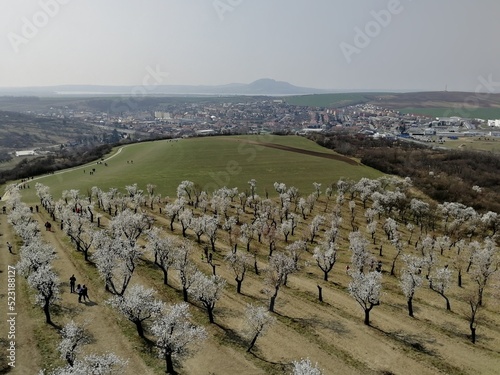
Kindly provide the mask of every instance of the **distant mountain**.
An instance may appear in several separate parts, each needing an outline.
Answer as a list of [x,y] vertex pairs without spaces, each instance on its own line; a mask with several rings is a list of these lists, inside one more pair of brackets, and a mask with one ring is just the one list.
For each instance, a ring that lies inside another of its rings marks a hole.
[[[254,95],[295,95],[318,94],[332,92],[332,90],[325,90],[295,86],[287,82],[270,79],[260,79],[248,84],[235,83],[224,85],[216,85],[212,86],[202,85],[197,86],[193,85],[167,85],[149,86],[150,90],[146,90],[148,95]],[[89,85],[62,85],[60,86],[34,87],[14,88],[0,88],[0,95],[19,95],[23,96],[30,95],[42,96],[53,95],[133,95],[137,90],[137,86],[111,86]]]

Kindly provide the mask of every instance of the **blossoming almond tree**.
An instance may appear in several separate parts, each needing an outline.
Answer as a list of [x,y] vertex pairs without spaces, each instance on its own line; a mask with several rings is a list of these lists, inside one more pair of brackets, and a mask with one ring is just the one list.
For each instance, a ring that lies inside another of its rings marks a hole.
[[370,312],[374,306],[378,306],[380,303],[380,298],[382,290],[382,274],[377,271],[368,272],[367,274],[355,271],[351,273],[352,280],[348,286],[348,290],[350,294],[358,303],[363,309],[365,314],[364,321],[364,325],[370,325],[369,316]]
[[259,306],[254,306],[248,303],[245,311],[246,323],[249,329],[249,333],[252,338],[249,346],[246,352],[250,352],[254,346],[256,342],[258,337],[262,335],[274,324],[276,320],[265,307]]
[[129,320],[135,324],[139,336],[144,338],[144,331],[143,322],[155,316],[159,315],[164,307],[164,303],[161,301],[154,298],[155,293],[154,289],[148,289],[141,285],[134,285],[127,289],[127,290],[123,296],[114,296],[107,302],[116,309]]
[[173,362],[173,357],[181,358],[189,354],[188,349],[198,343],[202,342],[207,337],[206,330],[202,327],[194,325],[190,321],[191,316],[189,312],[189,307],[187,303],[175,304],[167,308],[164,313],[157,317],[150,328],[153,334],[157,339],[156,344],[160,358],[165,361],[166,373],[171,374],[175,374]]
[[213,313],[216,303],[220,299],[222,292],[227,282],[219,275],[209,276],[204,275],[201,271],[198,271],[194,274],[192,288],[192,293],[195,298],[200,301],[207,311],[210,323],[214,323],[214,317]]

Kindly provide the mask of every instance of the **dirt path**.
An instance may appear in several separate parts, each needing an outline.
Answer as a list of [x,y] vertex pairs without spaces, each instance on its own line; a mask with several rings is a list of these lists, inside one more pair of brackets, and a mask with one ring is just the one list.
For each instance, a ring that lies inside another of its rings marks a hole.
[[[88,323],[88,330],[94,338],[92,343],[84,347],[84,353],[105,353],[111,351],[123,358],[128,360],[127,374],[151,374],[151,370],[144,362],[132,345],[129,340],[125,338],[116,322],[115,315],[110,313],[111,309],[104,304],[104,300],[110,296],[93,288],[96,280],[90,280],[88,276],[80,271],[68,254],[68,245],[62,242],[58,233],[42,231],[42,238],[56,249],[57,257],[53,264],[62,282],[61,289],[61,311],[53,313],[52,319],[56,325],[62,326],[72,318],[78,323]],[[19,366],[12,373],[24,374],[35,373],[40,369],[40,354],[36,351],[37,345],[33,333],[33,328],[28,321],[22,319],[25,314],[19,313],[19,321],[24,323],[19,328],[17,357]],[[91,302],[79,303],[77,295],[69,292],[69,278],[73,273],[76,277],[77,283],[90,285],[89,294]],[[39,220],[41,228],[46,220],[42,213],[34,215]],[[9,226],[6,222],[7,215],[1,215],[2,230]],[[23,310],[34,308],[31,301],[24,301]],[[5,255],[11,255],[2,250],[1,255],[3,269]],[[52,327],[46,326],[41,328],[51,331]],[[2,307],[6,304],[2,301]],[[53,230],[57,232],[59,228]]]
[[[0,339],[2,339],[0,365],[0,373],[19,374],[36,374],[40,368],[41,355],[37,347],[37,343],[34,337],[35,323],[30,319],[29,311],[32,307],[32,303],[23,292],[21,286],[22,276],[16,274],[15,309],[15,322],[15,344],[16,350],[15,367],[8,366],[7,351],[9,346],[5,345],[8,340],[9,344],[12,339],[8,339],[9,327],[6,320],[13,316],[7,316],[8,311],[7,284],[8,277],[13,275],[8,272],[9,266],[15,266],[19,258],[19,248],[13,231],[7,220],[7,215],[0,214],[0,313],[1,319],[0,330]],[[10,254],[6,245],[7,241],[13,244],[13,254]]]

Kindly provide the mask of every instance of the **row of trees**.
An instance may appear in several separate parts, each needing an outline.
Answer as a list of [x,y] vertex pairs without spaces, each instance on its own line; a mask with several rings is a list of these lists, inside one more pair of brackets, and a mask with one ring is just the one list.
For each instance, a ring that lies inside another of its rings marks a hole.
[[[175,233],[180,229],[184,241],[173,239],[153,224],[150,202],[160,202],[149,184],[147,196],[134,184],[126,188],[127,194],[122,195],[115,188],[106,193],[94,187],[88,197],[81,197],[78,192],[66,192],[63,199],[55,203],[39,185],[40,198],[64,223],[65,230],[79,249],[86,254],[94,246],[90,259],[95,262],[109,290],[118,298],[123,298],[139,258],[149,255],[163,272],[164,283],[169,284],[169,269],[176,269],[185,302],[189,295],[205,308],[212,323],[214,306],[222,292],[225,281],[215,275],[207,276],[197,270],[193,243],[186,238],[193,236],[199,244],[206,237],[205,255],[208,259],[208,246],[216,253],[227,243],[230,250],[223,259],[236,279],[236,291],[240,293],[246,273],[252,268],[257,276],[264,271],[265,290],[269,297],[268,311],[273,313],[278,293],[290,275],[300,270],[306,253],[322,272],[325,282],[345,246],[342,231],[350,232],[348,245],[352,253],[348,291],[365,310],[365,323],[369,325],[369,313],[380,301],[383,280],[380,264],[372,253],[371,246],[380,246],[379,257],[384,244],[393,257],[390,275],[396,277],[396,265],[400,262],[399,275],[401,290],[408,303],[409,314],[413,316],[412,306],[414,295],[425,279],[431,289],[447,300],[447,308],[451,308],[447,294],[453,272],[474,276],[481,273],[482,250],[489,246],[491,257],[487,280],[496,272],[498,252],[493,240],[498,226],[498,217],[491,212],[481,215],[469,207],[454,203],[434,205],[410,196],[410,179],[381,178],[376,180],[361,179],[357,182],[342,179],[321,193],[321,184],[314,184],[314,191],[303,199],[297,190],[276,182],[275,188],[280,200],[259,197],[256,193],[256,180],[249,181],[249,191],[239,193],[237,189],[221,188],[210,195],[197,189],[194,183],[185,180],[179,185],[176,198],[167,203],[164,209],[171,230]],[[100,230],[90,223],[105,212],[111,217],[106,229]],[[264,241],[268,244],[267,266],[261,271],[256,265],[264,258],[262,251]],[[88,238],[96,239],[87,247],[81,228],[90,228]],[[486,281],[478,284],[477,297],[483,294]],[[482,243],[473,239],[484,237],[492,237]],[[136,245],[139,240],[145,242],[145,247]],[[238,244],[243,244],[243,251],[238,249]],[[336,186],[336,200],[332,198]]]
[[[409,314],[413,317],[413,298],[417,289],[422,285],[422,270],[429,283],[429,287],[446,300],[447,309],[452,309],[446,293],[453,272],[446,266],[437,267],[436,250],[442,255],[456,245],[457,256],[452,259],[452,266],[457,272],[460,287],[463,272],[473,270],[473,277],[478,283],[477,300],[481,301],[486,281],[496,270],[495,246],[489,246],[490,252],[477,252],[481,245],[471,239],[481,233],[494,237],[500,222],[497,214],[491,212],[481,215],[471,208],[457,203],[446,203],[438,205],[432,209],[430,204],[415,198],[409,198],[407,193],[412,181],[383,178],[376,180],[362,179],[356,183],[348,180],[339,180],[337,184],[337,197],[328,228],[323,238],[314,249],[313,257],[326,280],[337,259],[337,238],[342,219],[340,213],[346,197],[349,197],[350,226],[357,235],[351,243],[351,249],[358,242],[366,255],[372,271],[375,260],[367,250],[367,243],[356,224],[357,202],[361,201],[366,221],[366,231],[375,245],[378,239],[379,226],[377,218],[386,217],[382,228],[396,252],[392,260],[391,275],[395,276],[395,264],[400,257],[405,265],[401,270],[401,289],[407,300]],[[181,225],[183,237],[191,228],[199,243],[204,233],[214,251],[218,230],[225,228],[232,250],[225,258],[234,273],[239,294],[246,271],[251,267],[248,253],[252,254],[255,273],[260,274],[257,265],[258,248],[252,249],[250,245],[254,239],[261,242],[264,237],[269,243],[269,264],[265,271],[266,290],[270,297],[269,310],[274,311],[275,302],[281,286],[285,285],[289,274],[299,270],[299,259],[304,252],[308,251],[306,240],[297,240],[286,246],[284,251],[273,254],[280,232],[285,244],[303,219],[312,213],[321,192],[321,184],[314,183],[314,192],[305,199],[301,198],[296,188],[288,188],[282,183],[275,183],[275,188],[280,198],[278,206],[268,199],[261,199],[256,193],[256,181],[251,179],[249,192],[239,193],[237,189],[222,188],[209,195],[196,189],[195,183],[184,181],[179,185],[175,201],[166,205],[165,212],[170,221],[171,231],[176,220]],[[162,270],[167,284],[168,267],[180,264],[175,260],[167,239],[161,239],[157,234],[149,236],[150,244],[156,263]],[[125,199],[114,191],[115,207],[127,207],[130,200],[135,210],[145,204],[146,199],[138,199],[143,195],[135,184],[126,188],[128,195]],[[312,244],[327,220],[325,214],[315,214],[301,236]],[[192,279],[181,264],[180,276],[185,302]],[[421,258],[408,256],[406,248],[411,244],[415,226],[420,230],[414,246],[421,254]],[[361,272],[353,276],[353,289],[360,289],[360,282],[373,282],[377,277],[365,278]],[[370,303],[362,302],[366,315],[379,302],[376,298]],[[325,213],[333,191],[333,185],[325,190]],[[440,221],[445,235],[432,238],[429,232],[438,229]],[[205,299],[204,304],[212,321],[214,303]],[[481,273],[481,267],[471,267],[481,263],[483,258],[489,258],[491,263]],[[253,214],[250,223],[240,222],[248,210]],[[408,241],[402,241],[401,223],[409,233]],[[237,251],[238,240],[246,246],[247,254]],[[147,215],[143,214],[143,226],[150,225]],[[102,198],[105,194],[94,188],[95,195]],[[115,208],[116,215],[112,220],[119,219],[122,214]],[[149,197],[153,196],[150,185],[148,185]],[[221,224],[220,214],[224,216],[225,223]],[[237,196],[241,205],[234,203]],[[296,211],[301,211],[301,216],[295,216]],[[369,199],[373,204],[367,208]],[[352,270],[358,270],[357,266],[353,265]],[[139,228],[137,234],[141,233],[143,228]]]
[[[135,213],[126,207],[111,219],[107,229],[100,230],[91,224],[93,209],[73,191],[63,193],[64,199],[54,205],[54,211],[61,215],[64,230],[75,244],[76,249],[83,252],[88,259],[94,262],[105,283],[105,289],[114,295],[107,302],[135,325],[139,336],[146,339],[144,322],[152,321],[147,330],[158,339],[156,343],[162,357],[165,361],[167,371],[173,373],[173,356],[178,358],[187,353],[187,346],[201,341],[206,335],[200,327],[184,325],[179,327],[171,334],[178,337],[159,337],[159,333],[172,332],[171,328],[165,326],[171,322],[179,322],[182,317],[188,317],[187,304],[171,309],[175,316],[165,317],[165,304],[154,298],[155,291],[136,284],[129,287],[139,257],[144,255],[144,249],[151,254],[164,273],[164,281],[168,286],[168,271],[172,266],[178,271],[179,283],[183,290],[184,300],[188,302],[188,293],[206,309],[210,323],[214,322],[213,311],[226,283],[224,279],[217,275],[206,276],[197,268],[192,260],[193,246],[189,240],[180,240],[167,236],[157,227],[151,227],[147,216],[142,213]],[[247,350],[252,350],[258,337],[262,335],[274,321],[265,308],[248,305],[246,316],[250,343]],[[37,192],[43,202],[52,199],[46,186],[36,184]],[[137,246],[137,239],[145,232],[146,246]],[[88,250],[92,247],[96,249],[90,256]],[[180,342],[179,337],[184,337],[184,341]],[[51,204],[43,204],[51,209]]]

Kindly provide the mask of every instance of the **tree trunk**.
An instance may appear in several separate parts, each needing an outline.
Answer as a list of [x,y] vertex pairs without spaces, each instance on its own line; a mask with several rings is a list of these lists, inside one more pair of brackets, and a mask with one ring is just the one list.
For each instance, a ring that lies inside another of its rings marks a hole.
[[184,302],[188,302],[188,292],[186,288],[184,287],[182,288],[183,296],[183,300]]
[[175,374],[174,368],[173,366],[172,355],[171,353],[167,353],[165,354],[166,372],[168,374]]
[[260,332],[257,332],[253,338],[251,342],[249,348],[248,346],[247,352],[250,352],[251,350],[254,346],[258,337]]
[[370,313],[370,309],[365,309],[364,311],[365,315],[364,320],[364,324],[369,326],[370,324],[369,317]]
[[214,307],[207,307],[208,316],[209,318],[209,322],[213,324],[214,323],[213,308]]
[[274,312],[274,307],[275,303],[276,295],[273,295],[270,299],[269,311],[272,312]]
[[132,322],[136,325],[136,326],[138,334],[141,338],[144,338],[144,330],[142,324],[143,323],[139,320],[135,321]]
[[163,281],[164,285],[167,285],[168,287],[168,270],[166,268],[162,268],[163,274]]
[[409,314],[410,317],[414,317],[413,313],[413,309],[412,300],[413,297],[409,297],[407,302]]
[[458,270],[458,286],[461,287],[462,287],[462,277],[461,270]]
[[446,307],[447,311],[451,311],[451,308],[449,300],[445,295],[441,295],[443,296],[444,299],[445,297],[446,303]]
[[50,313],[50,303],[47,301],[45,301],[43,308],[46,319],[46,323],[51,325],[53,324],[51,320]]
[[323,271],[324,273],[324,281],[328,281],[328,272],[327,271]]
[[254,261],[254,270],[256,275],[259,275],[258,265],[257,264],[257,260],[255,256]]
[[318,298],[320,302],[323,302],[322,289],[322,287],[318,285],[317,284],[318,292]]
[[390,273],[391,276],[394,276],[395,264],[396,260],[393,260]]
[[470,324],[471,335],[471,339],[472,343],[474,343],[475,345],[476,339],[476,327],[473,326],[473,323]]
[[235,279],[237,283],[237,293],[240,294],[241,294],[241,290],[242,280],[241,280],[237,278]]

